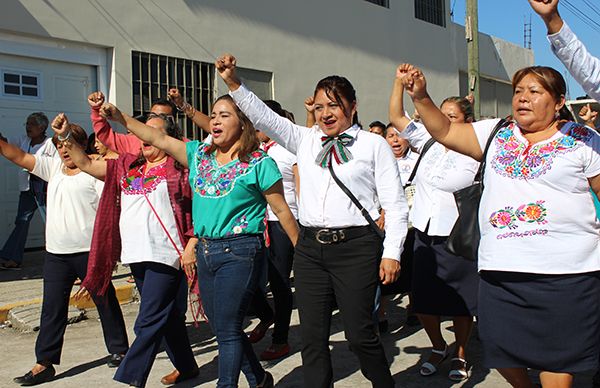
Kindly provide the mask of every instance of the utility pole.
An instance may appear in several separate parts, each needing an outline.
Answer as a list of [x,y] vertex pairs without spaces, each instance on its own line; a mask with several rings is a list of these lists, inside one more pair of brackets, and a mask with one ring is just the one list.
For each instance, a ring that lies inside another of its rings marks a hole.
[[478,28],[478,4],[477,0],[467,0],[465,28],[467,44],[468,60],[468,72],[469,92],[473,95],[474,101],[474,114],[477,121],[480,117],[480,80],[479,57]]

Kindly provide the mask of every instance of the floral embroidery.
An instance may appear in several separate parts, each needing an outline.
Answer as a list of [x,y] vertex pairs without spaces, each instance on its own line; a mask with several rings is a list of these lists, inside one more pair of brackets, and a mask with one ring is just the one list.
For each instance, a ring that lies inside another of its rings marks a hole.
[[501,210],[493,212],[489,218],[489,222],[494,228],[503,229],[507,227],[510,229],[515,229],[519,226],[515,224],[518,221],[529,223],[546,224],[547,209],[544,205],[545,201],[541,200],[533,203],[524,204],[518,207],[516,212],[513,207],[508,206]]
[[502,229],[508,227],[510,230],[518,227],[514,224],[517,220],[512,207],[506,207],[505,209],[494,212],[490,217],[490,223],[496,228]]
[[492,161],[492,165],[495,171],[499,174],[506,177],[520,179],[534,179],[539,177],[551,169],[554,157],[558,154],[562,154],[573,151],[581,146],[592,137],[592,133],[586,127],[576,124],[571,126],[563,135],[548,143],[534,145],[530,147],[518,139],[514,132],[516,124],[512,123],[500,130],[495,138],[496,152]]
[[166,166],[164,162],[163,164],[150,168],[146,173],[146,175],[143,174],[144,165],[129,170],[125,176],[121,180],[121,186],[122,192],[126,195],[138,195],[154,191],[159,184],[166,179]]
[[253,167],[263,160],[267,157],[266,153],[258,150],[253,152],[250,156],[250,162],[245,162],[237,161],[234,163],[229,163],[223,166],[219,166],[215,159],[214,154],[207,154],[208,145],[201,145],[196,154],[196,168],[197,174],[193,182],[194,190],[197,194],[203,197],[222,197],[227,195],[234,189],[236,180],[252,171]]
[[517,210],[515,214],[518,219],[523,222],[543,224],[548,223],[545,219],[547,212],[546,208],[543,205],[544,201],[538,201],[535,203],[531,203],[520,206]]
[[248,226],[248,222],[245,215],[242,216],[237,218],[236,218],[233,223],[232,229],[231,231],[226,233],[226,236],[236,235],[242,233]]

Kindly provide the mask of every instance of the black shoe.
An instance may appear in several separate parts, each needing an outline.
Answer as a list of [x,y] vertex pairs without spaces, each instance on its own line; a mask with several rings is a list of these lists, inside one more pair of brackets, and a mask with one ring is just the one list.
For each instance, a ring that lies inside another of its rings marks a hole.
[[380,334],[385,333],[387,333],[389,330],[389,323],[387,319],[383,320],[378,322],[378,329]]
[[117,354],[111,354],[108,359],[107,362],[107,366],[110,368],[114,368],[118,367],[121,363],[125,356],[124,354],[120,354],[116,353]]
[[51,380],[55,376],[56,372],[53,366],[51,365],[40,372],[34,375],[31,371],[28,372],[24,375],[13,379],[14,382],[23,386],[32,386],[44,383]]
[[412,327],[421,325],[421,323],[417,316],[412,314],[407,316],[406,323],[407,326],[411,326]]
[[600,370],[598,370],[594,376],[592,381],[593,385],[592,384],[593,388],[600,388]]

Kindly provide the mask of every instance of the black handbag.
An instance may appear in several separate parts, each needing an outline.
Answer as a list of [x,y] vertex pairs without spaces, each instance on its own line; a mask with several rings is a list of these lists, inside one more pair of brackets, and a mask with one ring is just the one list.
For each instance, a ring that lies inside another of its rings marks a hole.
[[462,189],[458,190],[453,193],[456,202],[458,213],[458,217],[446,242],[446,250],[454,255],[461,256],[472,261],[476,261],[478,256],[478,251],[480,240],[480,233],[478,215],[480,202],[483,190],[483,175],[485,167],[487,153],[492,141],[500,128],[506,125],[507,121],[502,118],[494,128],[487,141],[479,168],[475,176],[473,184]]

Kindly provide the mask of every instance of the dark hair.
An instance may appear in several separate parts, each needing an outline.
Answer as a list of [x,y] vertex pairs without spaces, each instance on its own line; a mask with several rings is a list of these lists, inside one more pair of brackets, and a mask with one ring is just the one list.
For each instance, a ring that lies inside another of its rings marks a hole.
[[[181,130],[177,124],[173,119],[171,115],[161,114],[152,114],[152,117],[147,117],[146,121],[155,118],[160,118],[163,122],[164,128],[167,135],[176,139],[181,140],[183,139],[183,135]],[[142,165],[146,163],[146,160],[141,152],[140,153],[137,158],[128,168],[133,168]],[[174,166],[179,170],[183,170],[184,168],[180,163],[176,161]]]
[[42,112],[34,112],[27,116],[27,121],[29,121],[29,119],[34,119],[39,126],[43,127],[44,131],[46,130],[49,124],[49,120],[47,116]]
[[[223,95],[217,99],[213,105],[220,101],[227,101],[233,108],[240,122],[242,133],[240,139],[241,143],[237,151],[237,156],[240,161],[245,162],[249,162],[250,158],[250,154],[258,149],[260,145],[260,142],[257,137],[255,128],[249,118],[240,110],[230,95]],[[209,147],[206,152],[211,153],[217,149],[213,142]]]
[[170,108],[172,113],[171,114],[175,119],[177,115],[177,109],[175,105],[171,100],[165,98],[161,98],[156,100],[155,100],[152,105],[153,106],[157,105],[162,106],[166,106]]
[[469,100],[463,97],[455,96],[446,98],[441,104],[440,107],[447,103],[452,103],[457,105],[464,117],[465,122],[471,122],[475,121],[473,106]]
[[[321,79],[317,84],[314,93],[314,97],[319,90],[324,90],[328,98],[338,103],[347,117],[351,113],[347,111],[348,107],[343,103],[342,97],[351,104],[352,104],[357,102],[355,89],[348,79],[341,76],[333,75]],[[352,118],[352,124],[360,125],[357,112],[355,112]]]
[[280,116],[285,117],[285,113],[280,103],[274,100],[263,100],[264,103],[272,110]]
[[383,132],[383,136],[386,137],[387,137],[388,133],[390,130],[394,130],[395,132],[395,128],[390,122],[385,128]]
[[379,127],[385,130],[386,126],[383,122],[376,120],[369,124],[369,128],[374,127]]
[[552,95],[556,103],[560,102],[562,98],[566,95],[566,84],[562,75],[556,70],[550,67],[542,66],[531,66],[519,70],[513,75],[512,82],[513,94],[517,84],[528,75],[534,76],[538,82],[542,85],[542,87]]
[[285,110],[284,111],[285,117],[293,123],[295,124],[296,122],[294,114],[292,112]]
[[[70,137],[80,146],[85,150],[87,143],[88,137],[84,129],[77,124],[69,123]],[[52,138],[53,143],[58,149],[58,144],[59,142],[57,133],[55,133]]]
[[97,152],[96,148],[95,147],[95,143],[96,137],[95,133],[91,133],[88,137],[87,142],[87,147],[86,145],[85,153],[89,155],[92,154],[96,154]]

